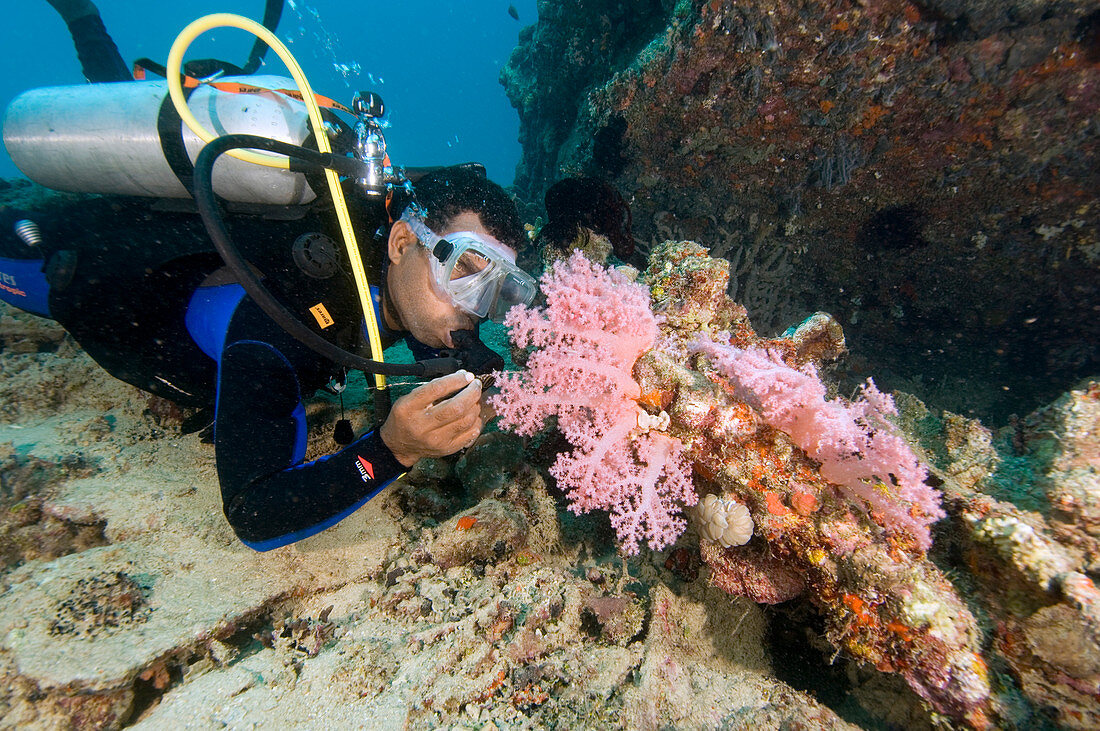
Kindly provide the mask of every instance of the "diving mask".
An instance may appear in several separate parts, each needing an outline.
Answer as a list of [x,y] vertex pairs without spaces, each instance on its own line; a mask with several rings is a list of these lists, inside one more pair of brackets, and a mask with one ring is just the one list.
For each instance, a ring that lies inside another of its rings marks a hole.
[[438,290],[450,298],[456,306],[481,319],[488,318],[500,323],[511,306],[532,303],[536,292],[536,281],[515,264],[515,253],[490,236],[469,231],[455,232],[442,237],[431,230],[419,215],[406,212],[401,218],[429,250],[432,276]]

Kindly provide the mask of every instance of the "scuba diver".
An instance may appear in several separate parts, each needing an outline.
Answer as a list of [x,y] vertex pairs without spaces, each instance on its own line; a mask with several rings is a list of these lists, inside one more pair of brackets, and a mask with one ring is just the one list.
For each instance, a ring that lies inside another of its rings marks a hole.
[[[227,135],[206,146],[192,167],[176,160],[172,169],[196,202],[120,194],[47,206],[40,211],[0,210],[0,299],[23,310],[58,321],[110,375],[186,407],[213,408],[213,440],[225,515],[241,541],[255,550],[270,550],[318,533],[351,514],[422,458],[450,455],[474,443],[491,413],[483,403],[481,374],[503,366],[503,360],[480,341],[476,330],[484,319],[501,320],[510,306],[533,301],[536,283],[514,263],[526,239],[514,202],[478,165],[466,164],[398,177],[375,165],[385,149],[375,118],[381,100],[369,100],[354,131],[331,120],[332,136],[365,155],[341,157],[250,135]],[[347,421],[337,422],[336,442],[347,445],[334,454],[306,462],[306,399],[320,388],[341,393],[350,367],[374,374],[418,375],[426,381],[388,406],[388,391],[375,385],[376,427],[355,438]],[[266,145],[296,161],[295,179],[323,192],[307,204],[271,205],[215,199],[214,164],[223,152]],[[31,179],[50,179],[38,145],[54,143],[26,132],[50,97],[47,90],[22,105],[14,101],[5,120],[5,144]],[[338,223],[321,177],[319,165],[341,165],[348,172],[338,186],[348,192],[346,216],[356,231],[367,233],[363,245],[342,250],[329,235]],[[384,363],[372,340],[373,361],[361,355],[372,322],[383,346],[404,338],[418,361],[413,365]],[[156,115],[165,159],[171,156],[164,121],[172,106],[165,100]],[[370,313],[355,272],[360,254],[369,277]],[[146,82],[92,85],[123,95]],[[49,0],[57,8],[87,10],[88,0]],[[370,185],[371,176],[381,170],[402,184]],[[78,46],[103,29],[85,23]],[[92,171],[102,181],[110,178],[107,164]],[[163,81],[154,90],[164,100]]]

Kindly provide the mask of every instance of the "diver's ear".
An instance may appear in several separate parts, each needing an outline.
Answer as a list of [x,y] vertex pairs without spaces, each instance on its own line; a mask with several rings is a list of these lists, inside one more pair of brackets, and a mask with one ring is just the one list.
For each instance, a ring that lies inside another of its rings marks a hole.
[[388,256],[391,263],[397,263],[404,254],[409,251],[409,247],[414,247],[419,244],[419,240],[408,224],[404,221],[399,220],[392,225],[388,240]]

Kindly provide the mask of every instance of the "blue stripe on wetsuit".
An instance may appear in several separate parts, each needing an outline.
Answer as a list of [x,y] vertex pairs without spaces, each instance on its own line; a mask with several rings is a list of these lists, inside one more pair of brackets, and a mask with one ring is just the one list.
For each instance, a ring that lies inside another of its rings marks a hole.
[[[260,540],[249,540],[238,535],[244,545],[258,551],[267,551],[293,543],[326,530],[356,511],[405,471],[394,459],[375,431],[364,435],[339,453],[302,464],[307,446],[307,425],[300,393],[290,394],[295,405],[289,416],[293,431],[293,444],[288,466],[279,471],[283,475],[292,475],[300,470],[315,467],[325,463],[340,470],[350,467],[337,466],[338,462],[353,464],[359,453],[368,455],[379,473],[377,482],[372,477],[366,486],[369,492],[341,511],[313,524]],[[243,290],[238,283],[201,288],[194,293],[185,319],[189,333],[202,350],[218,362],[219,391],[225,386],[221,369],[230,361],[230,349],[246,343],[266,348],[292,371],[293,367],[284,354],[272,344],[259,340],[227,342],[229,327],[236,309],[245,299]],[[375,289],[374,302],[377,316],[381,319],[380,300]],[[322,479],[316,489],[324,489]],[[224,405],[219,398],[218,411]],[[386,479],[387,473],[394,476]]]
[[[228,385],[222,370],[230,367],[241,354],[237,351],[238,346],[261,346],[263,352],[275,357],[274,363],[282,362],[288,369],[287,376],[296,370],[279,347],[263,340],[230,340],[230,323],[235,322],[234,313],[245,299],[243,289],[236,284],[199,288],[192,297],[186,316],[187,330],[200,348],[218,363],[218,411],[216,422],[229,431],[222,437],[233,443],[234,454],[242,458],[241,448],[246,448],[258,438],[266,447],[260,447],[262,451],[279,443],[292,447],[288,466],[261,479],[269,488],[274,484],[287,485],[286,489],[299,490],[310,487],[302,481],[317,482],[304,493],[333,491],[333,498],[337,498],[337,492],[354,489],[355,482],[347,480],[361,477],[367,494],[357,497],[349,496],[355,501],[338,512],[309,525],[301,525],[309,519],[302,513],[283,528],[267,523],[267,530],[251,528],[252,536],[245,538],[238,523],[232,523],[242,543],[256,551],[269,551],[304,539],[328,529],[359,509],[406,470],[398,463],[376,432],[369,432],[338,453],[303,463],[306,456],[307,438],[306,411],[297,385],[286,393],[286,408],[291,411],[284,418],[282,436],[265,428],[269,425],[274,428],[274,423],[256,424],[242,432],[231,425],[242,427],[255,415],[245,404],[248,399],[255,398],[255,391],[245,385],[243,393],[249,398],[237,403],[246,411],[222,414],[222,406],[231,411],[241,411],[230,406],[232,402],[222,401],[244,384],[247,380],[235,380]],[[294,498],[287,494],[280,496],[276,493],[259,499],[267,505],[266,510],[277,510],[288,516],[294,514]],[[238,363],[232,366],[234,379],[249,378],[251,366]],[[265,508],[254,501],[251,507],[242,509],[242,514],[250,513],[257,517],[263,516]],[[376,289],[372,287],[375,311],[381,321],[381,302]],[[265,501],[282,498],[286,505],[276,508]],[[320,473],[311,473],[295,477],[301,470],[321,467]],[[366,474],[361,467],[356,471],[356,461],[361,462],[374,471]],[[232,512],[227,501],[227,516],[233,522]],[[222,500],[226,499],[226,483],[222,484]],[[261,326],[275,328],[275,324],[268,321]],[[233,336],[238,337],[243,331],[233,330]],[[273,366],[269,364],[260,368],[260,372]],[[321,517],[321,513],[312,517],[313,521]],[[284,338],[280,332],[277,343]],[[221,445],[222,436],[215,440]],[[265,392],[264,396],[277,396]],[[364,463],[363,456],[371,461]],[[219,464],[219,474],[224,465]],[[222,418],[233,421],[222,422]]]
[[[229,324],[234,312],[246,293],[240,284],[232,283],[223,285],[198,288],[192,296],[185,317],[185,323],[189,333],[200,349],[220,365]],[[291,415],[296,423],[296,436],[292,459],[296,464],[304,458],[307,445],[307,426],[304,406],[300,403]]]
[[46,317],[51,317],[48,303],[50,286],[42,269],[44,265],[42,259],[20,259],[0,258],[0,300],[1,300],[30,313]]
[[185,317],[185,323],[188,331],[199,348],[216,362],[220,363],[221,357],[230,320],[238,305],[245,295],[245,290],[240,284],[232,283],[223,285],[198,288],[192,296]]
[[[404,474],[404,469],[392,478],[381,483],[365,496],[344,510],[320,522],[283,535],[262,541],[251,541],[240,538],[243,544],[257,551],[268,551],[294,543],[317,534],[333,526],[355,512],[400,476]],[[291,460],[292,464],[281,472],[291,472],[323,463],[335,457],[356,451],[356,447],[367,442],[380,441],[376,431],[369,432],[336,454],[321,457],[308,463],[302,463],[307,445],[307,427],[305,410],[299,394],[299,401],[291,416],[295,420],[296,432],[296,441]],[[256,342],[267,346],[285,360],[285,356],[268,344]]]
[[[191,299],[185,318],[187,329],[201,350],[217,362],[220,360],[229,323],[236,308],[245,295],[245,291],[239,283],[197,288]],[[396,335],[388,332],[384,324],[381,305],[381,295],[378,287],[371,285],[370,290],[376,319],[381,335],[396,339]],[[410,348],[414,344],[428,350],[418,357],[434,357],[438,351],[428,348],[409,338]],[[370,340],[365,319],[361,324],[363,336]]]
[[301,463],[305,456],[307,447],[307,438],[308,434],[306,416],[304,405],[300,399],[297,406],[291,414],[291,418],[295,420],[296,427],[295,446],[291,458],[294,465],[297,466]]

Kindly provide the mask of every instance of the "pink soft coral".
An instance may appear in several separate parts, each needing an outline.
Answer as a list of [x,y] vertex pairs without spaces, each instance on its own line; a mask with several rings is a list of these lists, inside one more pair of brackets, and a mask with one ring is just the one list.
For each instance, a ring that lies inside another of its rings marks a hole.
[[907,532],[923,550],[931,545],[929,525],[944,516],[938,492],[924,482],[927,472],[888,419],[897,413],[892,397],[880,392],[869,379],[857,401],[827,400],[825,387],[812,365],[799,370],[789,366],[775,353],[754,348],[744,349],[700,337],[693,349],[710,357],[723,375],[732,380],[772,426],[786,432],[802,450],[821,464],[820,472],[862,510],[869,509],[873,519],[888,530]]
[[672,543],[685,528],[685,520],[677,514],[681,503],[691,505],[697,500],[680,440],[653,432],[642,433],[638,426],[640,388],[630,373],[637,358],[654,344],[658,325],[650,308],[648,288],[631,282],[623,274],[593,264],[577,251],[566,261],[557,263],[540,279],[546,307],[514,307],[505,319],[515,346],[534,347],[522,372],[498,374],[499,394],[490,399],[504,426],[526,436],[536,433],[552,415],[558,418],[558,427],[576,450],[558,457],[550,472],[568,493],[571,508],[576,514],[596,509],[608,510],[624,554],[636,553],[643,539],[656,551]]

